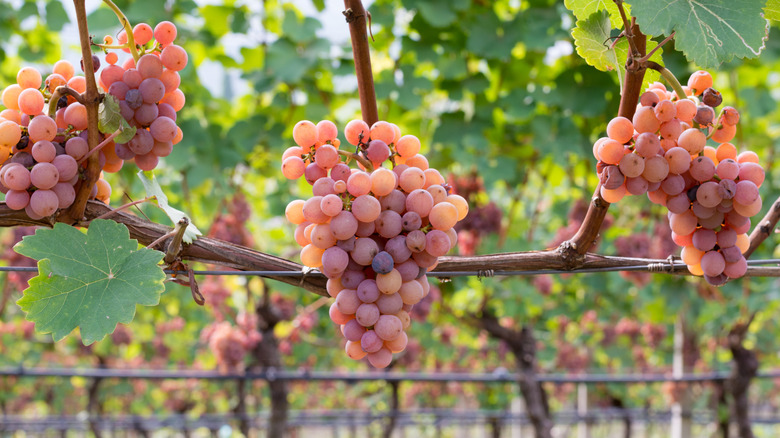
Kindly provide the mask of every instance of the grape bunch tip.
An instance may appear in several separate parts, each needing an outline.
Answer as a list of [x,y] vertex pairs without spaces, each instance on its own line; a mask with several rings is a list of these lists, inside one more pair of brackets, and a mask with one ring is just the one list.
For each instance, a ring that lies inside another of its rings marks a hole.
[[[295,240],[301,247],[301,260],[304,265],[321,270],[328,278],[327,291],[335,300],[329,311],[331,319],[339,325],[346,342],[346,355],[355,360],[366,358],[374,367],[385,368],[391,363],[393,354],[405,350],[408,340],[405,330],[410,326],[410,310],[429,293],[430,287],[426,275],[457,242],[457,234],[453,227],[468,214],[468,203],[461,196],[449,193],[445,180],[437,170],[429,167],[427,159],[419,153],[421,145],[419,139],[412,135],[403,135],[396,125],[381,120],[370,127],[360,119],[347,123],[344,133],[347,142],[358,147],[360,159],[373,170],[358,162],[358,169],[348,166],[353,154],[339,154],[338,127],[332,122],[326,120],[316,123],[301,120],[293,129],[293,138],[297,145],[289,148],[283,153],[281,171],[287,179],[305,178],[312,186],[313,196],[307,200],[294,200],[286,207],[285,216],[295,226]],[[392,162],[392,169],[381,166]]]

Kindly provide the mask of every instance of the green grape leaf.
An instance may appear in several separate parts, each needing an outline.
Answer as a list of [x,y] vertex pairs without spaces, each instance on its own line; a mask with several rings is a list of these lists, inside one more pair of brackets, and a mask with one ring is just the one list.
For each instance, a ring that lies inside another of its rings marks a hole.
[[114,138],[114,143],[121,144],[129,142],[134,136],[136,132],[136,128],[129,125],[121,114],[118,100],[112,94],[106,94],[99,106],[99,117],[98,126],[100,131],[105,134],[112,134],[118,130],[122,130],[120,134]]
[[133,319],[137,304],[150,306],[159,304],[160,295],[164,290],[165,274],[158,264],[164,256],[161,252],[143,248],[139,250],[137,241],[129,238],[129,232],[125,226],[109,220],[93,220],[86,234],[71,226],[59,223],[52,229],[39,229],[35,235],[27,236],[13,247],[17,253],[38,260],[38,275],[29,281],[29,286],[17,303],[27,314],[27,319],[35,323],[36,330],[40,333],[51,333],[55,341],[60,341],[78,326],[84,344],[88,345],[115,331],[117,323],[129,323]]
[[759,56],[765,45],[765,41],[768,36],[769,22],[761,15],[766,0],[696,0],[678,1],[658,0],[634,1],[632,12],[643,32],[654,36],[675,34],[675,47],[684,53],[687,59],[704,68],[713,68],[734,58],[753,58]]
[[138,175],[144,186],[148,197],[155,197],[159,206],[168,216],[176,225],[182,218],[187,217],[189,220],[189,224],[185,232],[183,239],[185,243],[192,243],[197,237],[203,235],[193,223],[191,219],[183,212],[168,205],[168,199],[155,177],[153,172],[138,171]]
[[764,15],[766,19],[777,21],[780,21],[780,0],[768,0],[764,9]]
[[61,31],[65,24],[69,22],[68,16],[61,2],[57,1],[52,1],[47,3],[45,8],[46,14],[46,23],[48,28],[53,31],[57,32]]
[[[628,41],[623,37],[613,48],[610,37],[611,27],[607,11],[602,10],[594,13],[585,20],[578,20],[572,32],[577,52],[588,64],[602,71],[617,71],[621,91],[625,75],[625,66],[629,51]],[[647,70],[643,81],[646,83],[658,80],[660,74],[652,70]],[[662,49],[658,49],[650,59],[656,62],[661,62]],[[647,39],[647,51],[651,50],[657,46],[657,42]]]
[[[613,0],[564,0],[565,7],[572,11],[578,20],[586,20],[596,12],[601,11],[607,11],[612,28],[623,28],[623,22],[617,6]],[[630,6],[624,3],[624,8],[627,17],[630,17]]]

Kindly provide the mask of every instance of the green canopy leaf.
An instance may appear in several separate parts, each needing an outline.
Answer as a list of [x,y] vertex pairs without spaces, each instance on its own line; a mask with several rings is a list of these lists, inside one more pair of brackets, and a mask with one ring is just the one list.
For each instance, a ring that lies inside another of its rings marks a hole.
[[[617,71],[620,84],[622,90],[625,74],[625,66],[629,50],[628,41],[624,37],[612,47],[610,38],[611,26],[608,14],[604,9],[593,14],[585,20],[578,20],[572,32],[577,52],[587,63],[602,71]],[[648,70],[645,75],[645,83],[658,80],[660,76],[658,72]],[[658,49],[650,59],[656,62],[661,62],[662,49]],[[656,42],[648,39],[646,48],[648,52],[657,46]]]
[[668,35],[675,31],[675,47],[684,53],[689,60],[704,68],[713,68],[734,58],[756,58],[764,48],[769,29],[768,22],[762,14],[766,0],[695,0],[679,1],[657,0],[633,1],[632,13],[644,33],[656,36],[661,35]]
[[[623,23],[617,6],[613,0],[565,0],[564,3],[567,8],[572,11],[578,20],[583,20],[587,19],[596,12],[601,11],[606,11],[609,15],[609,17],[612,27],[619,28],[623,28]],[[624,3],[624,9],[628,17],[630,17],[630,6]]]
[[159,298],[164,289],[165,274],[158,264],[164,255],[160,252],[143,248],[139,250],[137,241],[129,238],[129,233],[126,227],[110,220],[93,220],[86,234],[71,226],[59,223],[52,229],[40,229],[33,235],[24,237],[14,248],[17,253],[38,260],[39,275],[29,281],[29,286],[17,303],[27,314],[27,319],[35,323],[38,333],[51,333],[55,341],[61,340],[76,328],[80,328],[83,344],[88,345],[101,339],[114,331],[118,323],[129,323],[134,317],[137,304],[150,306],[159,304]]

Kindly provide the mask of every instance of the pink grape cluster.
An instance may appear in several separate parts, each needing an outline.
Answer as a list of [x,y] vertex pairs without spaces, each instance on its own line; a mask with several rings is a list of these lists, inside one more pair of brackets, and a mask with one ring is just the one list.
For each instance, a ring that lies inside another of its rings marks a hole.
[[[755,152],[747,151],[738,154],[735,146],[728,142],[734,137],[739,119],[738,110],[725,106],[716,118],[714,109],[722,103],[721,94],[712,88],[712,78],[708,72],[698,71],[692,75],[685,90],[688,98],[678,100],[663,84],[655,83],[642,96],[633,120],[617,116],[607,125],[607,137],[601,138],[594,144],[594,154],[599,161],[600,193],[607,202],[617,202],[627,194],[636,195],[647,194],[651,202],[668,207],[673,241],[683,248],[681,256],[691,273],[704,276],[711,285],[722,285],[730,279],[742,277],[748,268],[743,254],[749,247],[748,233],[751,218],[762,209],[762,201],[758,190],[766,177]],[[714,141],[718,146],[707,146],[708,139]]]
[[[0,112],[0,165],[0,192],[4,193],[6,205],[15,210],[24,209],[31,218],[37,219],[48,216],[73,204],[91,153],[88,144],[88,120],[86,107],[74,97],[56,92],[58,87],[65,86],[82,95],[86,92],[86,77],[77,74],[73,65],[65,60],[59,60],[45,79],[37,69],[28,66],[18,70],[17,83],[7,86],[2,93],[2,103],[5,109]],[[187,65],[187,53],[174,43],[176,28],[172,22],[161,22],[153,29],[143,22],[133,29],[135,44],[142,53],[137,62],[131,57],[121,66],[116,65],[119,56],[114,52],[107,52],[105,58],[107,65],[98,76],[98,86],[118,99],[122,116],[131,125],[137,128],[134,138],[125,144],[116,144],[101,133],[102,147],[98,152],[101,169],[106,172],[119,172],[126,160],[133,160],[140,169],[151,170],[157,166],[159,157],[167,156],[182,138],[182,131],[176,124],[176,114],[184,105],[184,94],[178,89],[180,82],[179,71]],[[112,189],[102,175],[92,189],[91,198],[108,203]],[[127,35],[123,30],[118,37],[119,47],[128,52]],[[100,59],[93,55],[93,66],[96,73],[100,67]],[[104,41],[106,47],[113,43],[113,37],[107,36]],[[54,117],[45,113],[52,110]]]
[[[401,135],[400,128],[383,120],[370,127],[363,121],[352,120],[345,128],[345,138],[374,169],[369,171],[359,162],[359,168],[349,168],[349,153],[339,153],[338,127],[330,121],[313,122],[301,121],[294,127],[293,136],[297,145],[286,150],[283,156],[282,172],[289,180],[304,177],[313,187],[313,197],[307,200],[295,200],[288,205],[285,213],[288,220],[296,225],[295,240],[302,247],[301,258],[303,265],[321,270],[328,278],[327,291],[336,300],[330,309],[330,316],[347,340],[345,349],[348,356],[356,360],[366,357],[374,367],[383,368],[390,364],[393,354],[404,350],[408,341],[405,331],[410,325],[410,312],[431,290],[426,275],[457,242],[457,234],[453,227],[468,214],[468,203],[460,196],[449,193],[443,177],[436,169],[429,168],[427,160],[420,152],[420,140],[412,135]],[[381,166],[392,162],[392,170]]]
[[[135,137],[125,144],[116,144],[106,156],[111,158],[114,165],[120,168],[122,161],[134,161],[139,168],[146,171],[156,168],[160,157],[166,157],[172,152],[172,146],[182,140],[182,130],[176,125],[177,113],[185,106],[185,97],[180,88],[180,72],[188,63],[188,53],[180,46],[173,43],[177,35],[176,25],[164,20],[154,28],[145,23],[140,23],[133,28],[134,43],[144,51],[137,61],[130,57],[120,67],[116,53],[108,52],[105,57],[108,65],[100,73],[99,84],[103,90],[117,98],[122,116],[130,125],[138,128]],[[125,46],[129,37],[124,30],[118,34],[118,43]],[[104,43],[109,44],[113,42],[112,36],[105,36]]]
[[[17,73],[17,83],[7,86],[2,93],[2,103],[7,108],[0,112],[0,163],[4,164],[0,170],[0,192],[4,193],[7,206],[15,210],[25,210],[28,216],[34,219],[50,216],[59,209],[69,207],[75,200],[76,191],[81,185],[79,160],[85,157],[89,151],[86,127],[86,108],[69,96],[63,100],[56,118],[52,118],[42,112],[55,89],[61,85],[67,85],[76,90],[86,90],[85,77],[74,75],[74,67],[68,61],[60,60],[54,66],[54,71],[44,81],[39,71],[31,67],[24,67]],[[106,180],[100,179],[93,189],[92,197],[107,202],[111,189]],[[76,132],[75,126],[81,127],[82,132]]]

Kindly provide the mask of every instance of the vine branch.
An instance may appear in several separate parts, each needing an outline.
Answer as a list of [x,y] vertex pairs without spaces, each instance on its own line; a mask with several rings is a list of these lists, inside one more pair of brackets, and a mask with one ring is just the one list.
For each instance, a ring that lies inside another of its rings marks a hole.
[[[86,91],[83,96],[88,122],[88,144],[90,150],[96,148],[100,142],[100,134],[98,126],[98,110],[100,96],[97,87],[92,59],[91,43],[87,23],[87,16],[85,6],[85,0],[74,0],[80,39],[86,84]],[[59,220],[68,223],[80,222],[84,216],[85,207],[93,187],[98,179],[101,170],[98,155],[94,154],[89,158],[87,167],[73,203],[69,209],[65,211]]]
[[748,250],[743,254],[747,260],[752,254],[761,244],[765,240],[770,236],[780,220],[780,197],[773,204],[765,216],[755,227],[749,237],[750,244]]
[[344,0],[345,8],[344,15],[349,26],[353,51],[354,61],[363,120],[370,126],[378,121],[378,111],[374,86],[367,31],[367,13],[361,0]]
[[[576,234],[569,240],[560,245],[558,250],[559,256],[564,259],[569,269],[579,266],[583,261],[582,257],[588,252],[597,238],[610,204],[601,197],[599,184],[596,188],[584,220]],[[624,85],[622,91],[618,115],[632,120],[638,102],[646,69],[640,64],[634,61],[634,57],[630,56],[627,62]],[[639,58],[645,55],[647,38],[635,23],[630,30],[626,28],[626,35],[628,39],[637,48]],[[615,0],[622,12],[621,0]]]

